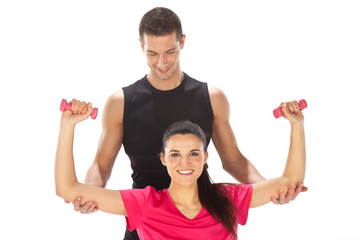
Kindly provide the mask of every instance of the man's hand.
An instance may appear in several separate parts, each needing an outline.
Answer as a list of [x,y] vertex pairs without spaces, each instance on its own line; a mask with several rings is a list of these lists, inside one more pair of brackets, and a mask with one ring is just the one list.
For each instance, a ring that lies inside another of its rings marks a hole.
[[[75,212],[76,211],[78,211],[82,214],[89,214],[97,211],[99,209],[96,206],[96,204],[94,202],[90,201],[82,205],[81,204],[81,197],[77,197],[73,203]],[[65,200],[65,203],[69,203],[70,202]]]
[[291,185],[286,195],[284,191],[280,192],[280,196],[278,200],[274,197],[271,199],[274,204],[278,204],[280,205],[287,204],[291,201],[296,199],[300,192],[305,192],[309,189],[307,187],[303,186],[303,183],[299,183],[297,186],[293,184],[294,185]]

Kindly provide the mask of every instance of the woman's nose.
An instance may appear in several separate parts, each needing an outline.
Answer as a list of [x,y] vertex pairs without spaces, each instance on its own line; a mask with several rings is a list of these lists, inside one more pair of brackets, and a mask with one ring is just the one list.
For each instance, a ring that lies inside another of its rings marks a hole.
[[189,160],[187,156],[185,156],[181,158],[181,165],[182,167],[186,167],[189,163]]

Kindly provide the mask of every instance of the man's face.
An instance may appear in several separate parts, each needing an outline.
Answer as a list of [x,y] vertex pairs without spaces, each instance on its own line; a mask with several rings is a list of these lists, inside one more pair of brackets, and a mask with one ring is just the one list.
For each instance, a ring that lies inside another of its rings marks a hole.
[[150,68],[150,72],[149,77],[155,80],[169,80],[176,76],[180,71],[180,51],[184,45],[185,36],[184,34],[180,42],[176,38],[176,34],[174,31],[172,34],[161,36],[156,36],[145,34],[143,38],[144,42],[140,40],[142,48],[146,56],[147,62]]

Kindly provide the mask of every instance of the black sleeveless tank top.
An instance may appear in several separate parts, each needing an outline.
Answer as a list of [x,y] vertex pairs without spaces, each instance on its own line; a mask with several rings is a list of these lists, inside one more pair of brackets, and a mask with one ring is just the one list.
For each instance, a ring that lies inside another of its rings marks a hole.
[[124,107],[123,127],[124,131],[123,142],[124,150],[130,159],[132,170],[133,188],[144,188],[149,185],[159,190],[169,187],[170,179],[166,169],[162,164],[159,158],[162,142],[162,136],[164,132],[172,123],[182,120],[189,120],[198,124],[203,130],[207,137],[207,145],[209,144],[211,136],[213,119],[214,118],[209,96],[207,84],[196,80],[184,73],[184,78],[181,84],[177,88],[167,91],[161,91],[153,87],[148,81],[146,76],[132,84],[123,88],[125,102]]

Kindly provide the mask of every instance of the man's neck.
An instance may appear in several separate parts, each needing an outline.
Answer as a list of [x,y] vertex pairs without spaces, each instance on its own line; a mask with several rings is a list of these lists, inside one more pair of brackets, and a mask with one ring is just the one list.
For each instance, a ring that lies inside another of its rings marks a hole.
[[147,77],[147,79],[152,86],[157,89],[162,91],[166,91],[174,89],[180,85],[184,78],[184,73],[181,71],[176,72],[178,73],[174,73],[172,77],[168,79],[160,79],[156,76],[150,72]]

